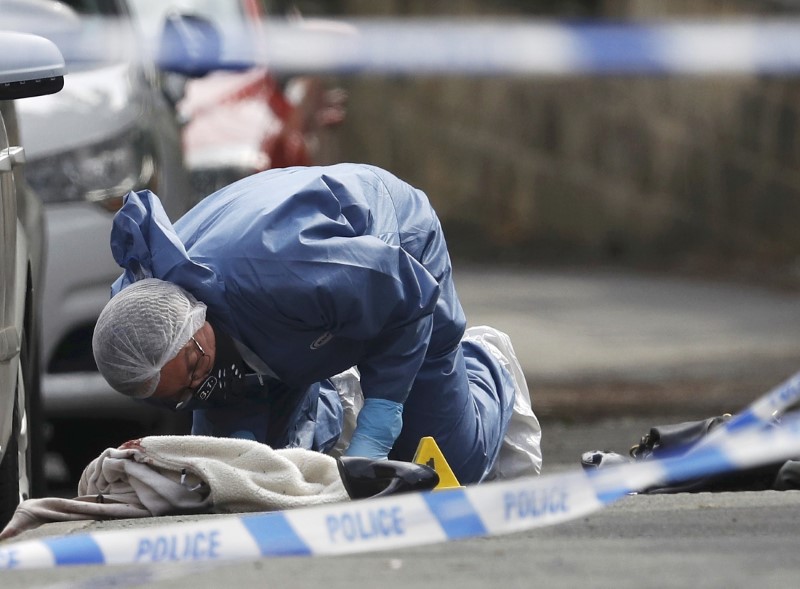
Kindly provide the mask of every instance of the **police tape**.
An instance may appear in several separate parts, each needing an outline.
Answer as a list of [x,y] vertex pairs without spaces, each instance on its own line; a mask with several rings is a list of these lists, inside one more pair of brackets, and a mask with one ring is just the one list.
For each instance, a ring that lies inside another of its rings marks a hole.
[[591,471],[583,470],[456,489],[393,496],[279,512],[220,517],[191,522],[115,531],[104,531],[12,543],[0,549],[0,569],[18,570],[77,565],[113,565],[188,562],[219,562],[270,557],[353,554],[458,540],[473,537],[502,535],[562,523],[596,511],[626,495],[656,486],[800,457],[800,413],[776,419],[800,399],[800,372],[759,398],[683,455]]
[[761,465],[800,456],[800,415],[789,415],[775,427],[746,427],[679,457],[628,464],[594,471],[576,471],[509,481],[488,483],[471,487],[384,497],[280,512],[206,518],[197,521],[122,530],[110,530],[17,542],[0,547],[0,569],[19,570],[81,565],[114,565],[232,561],[287,556],[314,556],[354,554],[453,541],[475,537],[504,535],[561,523],[590,514],[628,494],[660,484]]
[[[800,19],[793,17],[757,17],[742,15],[735,19],[660,20],[612,23],[596,20],[573,21],[520,17],[363,18],[297,19],[266,18],[259,24],[215,18],[214,23],[221,40],[220,56],[191,46],[191,35],[187,38],[196,69],[240,69],[257,64],[285,74],[313,73],[401,75],[553,76],[574,75],[688,75],[763,74],[794,75],[800,72]],[[172,63],[183,59],[183,53],[162,43],[156,14],[144,20],[144,33],[136,33],[127,19],[83,16],[84,28],[62,32],[33,23],[26,15],[13,14],[4,15],[4,29],[36,32],[52,37],[71,61],[88,63],[107,58],[109,50],[132,61],[144,59]],[[264,34],[253,35],[255,29]]]
[[755,73],[792,74],[800,71],[800,21],[796,18],[745,18],[727,19],[680,20],[616,23],[597,21],[574,22],[525,18],[475,19],[442,18],[432,19],[359,19],[350,21],[349,35],[344,27],[309,26],[304,29],[295,23],[267,20],[264,25],[265,51],[270,68],[291,71],[416,75],[434,74],[481,75],[599,75],[632,74],[659,75],[751,74]]
[[726,422],[721,427],[711,431],[707,437],[702,441],[703,444],[712,443],[719,437],[730,434],[755,425],[768,425],[774,423],[786,410],[800,401],[800,372],[798,372],[754,401],[749,406]]

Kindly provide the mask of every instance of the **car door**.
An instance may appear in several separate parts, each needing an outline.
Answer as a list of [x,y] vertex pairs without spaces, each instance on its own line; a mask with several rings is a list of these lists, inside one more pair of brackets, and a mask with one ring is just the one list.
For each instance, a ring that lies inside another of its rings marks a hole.
[[[15,323],[14,294],[16,274],[15,270],[16,252],[16,234],[17,228],[15,186],[12,171],[13,158],[9,146],[4,119],[6,104],[0,101],[0,466],[4,463],[4,458],[11,441],[13,426],[13,411],[15,399],[19,348],[19,335]],[[5,491],[0,487],[0,516],[5,516]]]
[[[16,331],[13,324],[13,282],[15,275],[16,202],[15,197],[15,187],[12,171],[12,160],[3,115],[3,103],[0,101],[0,386],[4,389],[9,386],[10,359],[16,354]],[[14,391],[1,390],[0,395],[11,395]]]
[[[24,151],[19,144],[13,100],[57,92],[63,87],[63,77],[66,71],[63,57],[55,44],[47,39],[33,35],[0,30],[0,528],[4,527],[20,501],[29,497],[32,490],[33,440],[41,435],[41,423],[35,415],[33,396],[37,393],[36,333],[34,329],[35,311],[32,305],[31,273],[28,268],[33,265],[29,258],[30,232],[28,218],[32,210],[25,200],[18,208],[15,174],[24,162]],[[39,466],[42,459],[35,459]],[[26,344],[26,329],[29,334]]]

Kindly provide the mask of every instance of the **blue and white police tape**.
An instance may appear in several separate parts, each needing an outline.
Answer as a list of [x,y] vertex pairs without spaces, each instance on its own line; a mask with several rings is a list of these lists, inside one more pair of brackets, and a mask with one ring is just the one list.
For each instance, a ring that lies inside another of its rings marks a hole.
[[703,440],[703,444],[713,442],[719,437],[756,425],[766,425],[774,423],[776,419],[790,407],[800,401],[800,371],[785,381],[757,399],[745,409],[714,430]]
[[0,569],[28,569],[80,565],[115,565],[207,561],[215,562],[283,556],[314,556],[362,553],[451,541],[473,537],[503,535],[565,522],[592,513],[630,493],[656,485],[800,457],[800,416],[790,415],[778,426],[769,428],[751,427],[726,435],[685,456],[618,466],[586,473],[582,470],[449,490],[393,496],[287,511],[201,519],[197,521],[131,529],[103,531],[12,543],[0,547]]
[[[284,73],[309,73],[417,75],[434,74],[508,76],[599,75],[631,74],[650,75],[776,74],[793,76],[800,72],[800,20],[796,18],[754,18],[651,21],[616,23],[589,20],[578,22],[538,19],[521,16],[514,18],[485,17],[468,19],[453,17],[398,19],[353,18],[322,21],[268,18],[255,28],[240,20],[226,21],[215,15],[214,23],[221,37],[221,55],[198,50],[191,56],[197,68],[238,69],[257,64]],[[179,60],[160,43],[162,15],[155,13],[143,20],[144,35],[135,34],[128,20],[111,20],[85,17],[83,31],[70,28],[63,38],[54,39],[71,61],[84,62],[106,56],[109,48],[131,60]],[[3,20],[4,29],[37,32],[37,25],[25,14],[8,13]],[[52,36],[60,34],[51,27],[42,33]],[[252,31],[260,29],[264,34],[254,36]]]
[[790,74],[800,72],[800,19],[755,19],[684,21],[661,21],[611,24],[597,21],[565,22],[521,18],[491,19],[471,19],[440,18],[393,20],[362,19],[351,21],[350,34],[342,34],[343,27],[298,27],[295,23],[270,20],[265,23],[266,54],[272,68],[291,71],[323,71],[343,73],[496,75],[723,74],[748,74],[757,73]]

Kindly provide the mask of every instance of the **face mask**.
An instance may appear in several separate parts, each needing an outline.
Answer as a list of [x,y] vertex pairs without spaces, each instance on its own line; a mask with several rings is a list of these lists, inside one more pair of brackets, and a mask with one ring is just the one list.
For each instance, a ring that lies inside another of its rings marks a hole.
[[215,362],[207,377],[193,392],[180,402],[175,408],[182,411],[186,410],[205,409],[226,406],[244,397],[245,383],[245,364],[232,339],[211,325],[215,335],[216,345]]

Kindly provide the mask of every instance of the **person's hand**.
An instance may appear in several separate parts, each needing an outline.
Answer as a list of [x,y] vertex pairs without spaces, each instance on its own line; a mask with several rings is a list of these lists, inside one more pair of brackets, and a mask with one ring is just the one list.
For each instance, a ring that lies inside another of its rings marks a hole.
[[386,459],[402,427],[402,404],[384,399],[367,398],[358,416],[357,423],[349,446],[345,452],[344,456],[356,456],[379,460]]
[[386,460],[391,449],[391,445],[388,446],[380,441],[362,434],[354,433],[350,444],[344,454],[345,456],[354,457],[359,457],[368,458],[374,460]]

